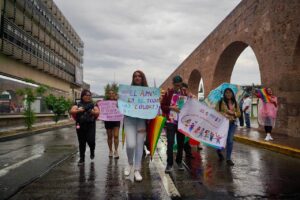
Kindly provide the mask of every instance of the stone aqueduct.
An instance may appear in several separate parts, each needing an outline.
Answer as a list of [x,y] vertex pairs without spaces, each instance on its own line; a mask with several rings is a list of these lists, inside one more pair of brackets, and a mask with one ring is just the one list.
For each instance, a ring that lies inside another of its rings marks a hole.
[[230,78],[236,61],[240,54],[246,47],[250,46],[254,52],[258,62],[261,75],[261,81],[263,86],[272,88],[279,101],[279,107],[278,118],[276,126],[276,132],[282,133],[293,136],[300,137],[300,17],[299,13],[300,7],[300,0],[243,0],[181,64],[165,81],[161,86],[164,89],[171,87],[171,80],[174,75],[180,74],[190,86],[194,94],[198,93],[200,79],[202,78],[205,90],[205,96],[214,88],[224,82],[230,82]]

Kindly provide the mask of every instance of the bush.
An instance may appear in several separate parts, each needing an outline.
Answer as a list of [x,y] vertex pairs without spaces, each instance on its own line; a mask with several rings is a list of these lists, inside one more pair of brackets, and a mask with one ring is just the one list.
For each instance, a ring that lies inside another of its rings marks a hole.
[[61,117],[62,116],[66,113],[66,111],[70,110],[71,106],[72,106],[72,102],[64,97],[63,96],[59,97],[53,96],[55,95],[50,94],[45,98],[46,104],[49,110],[51,110],[54,114],[54,121],[57,123]]
[[17,94],[20,96],[24,96],[23,100],[25,101],[26,106],[23,114],[25,117],[25,125],[26,125],[28,130],[30,130],[35,121],[36,117],[31,107],[32,103],[35,101],[38,96],[42,96],[46,91],[47,88],[43,87],[45,86],[41,86],[35,89],[29,88],[27,88],[17,90]]

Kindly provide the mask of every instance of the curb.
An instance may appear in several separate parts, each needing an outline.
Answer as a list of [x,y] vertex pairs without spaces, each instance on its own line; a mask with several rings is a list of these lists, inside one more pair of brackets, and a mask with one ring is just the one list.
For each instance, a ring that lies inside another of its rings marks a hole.
[[236,135],[235,134],[234,139],[235,141],[247,144],[252,145],[266,149],[276,152],[291,156],[293,157],[300,158],[300,149],[297,149],[282,145],[263,141],[261,140],[254,140],[247,137]]
[[8,141],[25,137],[41,133],[48,131],[55,130],[67,127],[74,125],[74,122],[72,121],[70,122],[64,123],[60,125],[53,125],[49,127],[49,126],[45,128],[45,127],[38,128],[34,130],[30,130],[30,131],[27,130],[23,131],[25,130],[9,132],[4,136],[0,136],[0,142],[3,142]]

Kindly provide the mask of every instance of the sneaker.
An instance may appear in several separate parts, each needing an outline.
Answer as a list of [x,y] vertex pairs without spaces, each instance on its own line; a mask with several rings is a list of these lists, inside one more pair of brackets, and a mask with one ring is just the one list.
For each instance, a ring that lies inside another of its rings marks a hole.
[[95,155],[94,151],[91,151],[90,158],[92,161],[94,159]]
[[166,175],[167,174],[171,172],[172,170],[172,166],[171,165],[167,165],[166,169],[165,170]]
[[227,160],[226,162],[228,166],[234,166],[234,164],[232,160]]
[[272,137],[270,133],[269,135],[269,139],[272,140],[274,139]]
[[267,135],[265,139],[265,141],[269,141],[270,139],[270,134],[268,132]]
[[119,159],[118,151],[115,151],[114,153],[114,157],[115,159]]
[[223,161],[224,159],[224,157],[220,150],[217,150],[217,154],[219,158],[219,161]]
[[129,176],[131,172],[132,168],[132,165],[128,165],[128,167],[127,165],[124,171],[124,175],[126,176]]
[[134,179],[139,182],[140,181],[142,181],[142,177],[139,171],[137,170],[135,170],[134,173]]
[[79,163],[78,161],[78,166],[84,165],[84,161],[85,162],[83,158],[80,158]]
[[172,166],[171,165],[167,165],[165,171],[165,173],[170,173],[172,170]]
[[110,151],[109,153],[109,157],[113,157],[113,151]]
[[144,144],[144,148],[145,154],[146,156],[150,154],[150,150],[149,152],[147,148]]
[[180,171],[184,171],[184,168],[182,163],[178,163],[177,166],[178,164],[178,170]]

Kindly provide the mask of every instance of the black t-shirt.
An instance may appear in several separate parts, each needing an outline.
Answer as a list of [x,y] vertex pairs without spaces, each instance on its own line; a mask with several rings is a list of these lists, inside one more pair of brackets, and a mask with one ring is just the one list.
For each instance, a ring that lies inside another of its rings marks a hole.
[[77,113],[76,118],[76,122],[80,124],[94,123],[96,119],[94,115],[91,112],[94,107],[94,104],[92,103],[87,103],[79,102],[77,105],[79,109],[81,107],[86,111]]

